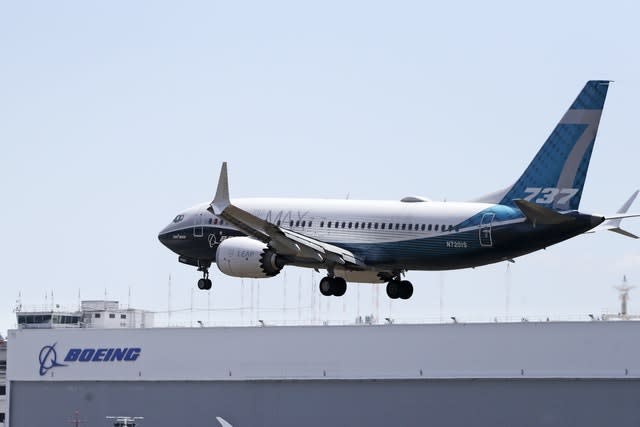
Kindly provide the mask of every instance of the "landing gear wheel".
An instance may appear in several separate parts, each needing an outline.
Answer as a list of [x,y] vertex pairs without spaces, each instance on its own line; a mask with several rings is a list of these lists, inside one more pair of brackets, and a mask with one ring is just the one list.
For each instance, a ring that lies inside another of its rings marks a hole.
[[344,278],[340,277],[328,277],[328,276],[321,279],[319,286],[320,291],[322,295],[327,296],[333,295],[338,297],[344,295],[347,288],[347,284]]
[[334,277],[332,282],[333,294],[334,296],[339,297],[344,295],[347,289],[347,284],[344,278],[340,277]]
[[320,291],[322,295],[327,296],[331,296],[333,293],[332,278],[328,277],[325,277],[321,279],[319,286]]
[[410,298],[413,294],[413,285],[408,281],[404,280],[400,282],[400,289],[399,296],[400,298],[405,300]]
[[201,290],[210,290],[212,287],[212,282],[209,278],[209,269],[210,263],[202,265],[198,266],[198,271],[201,271],[203,274],[203,278],[199,279],[197,283],[198,288]]
[[387,285],[386,290],[388,297],[392,299],[396,299],[399,298],[400,294],[400,281],[396,280],[390,280]]

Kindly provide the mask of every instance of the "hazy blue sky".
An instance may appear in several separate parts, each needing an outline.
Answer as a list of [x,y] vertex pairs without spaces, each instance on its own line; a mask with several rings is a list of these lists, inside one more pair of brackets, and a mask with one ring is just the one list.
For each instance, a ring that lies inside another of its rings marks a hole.
[[[167,310],[168,276],[172,275],[172,307],[223,308],[261,305],[260,314],[232,310],[173,317],[174,321],[206,320],[308,318],[341,320],[376,311],[372,285],[353,285],[342,300],[320,298],[309,271],[292,268],[275,278],[252,283],[213,272],[213,293],[193,291],[198,274],[156,241],[157,232],[181,209],[212,198],[221,161],[228,160],[232,197],[283,196],[338,198],[395,199],[414,193],[438,200],[466,200],[510,184],[523,170],[588,79],[612,79],[580,209],[585,211],[611,213],[640,185],[638,135],[640,87],[639,10],[638,2],[505,2],[335,1],[203,2],[123,1],[93,2],[83,1],[4,1],[0,6],[0,170],[2,242],[0,249],[0,334],[15,325],[13,310],[19,291],[26,306],[43,305],[53,291],[56,303],[74,306],[79,299],[115,298],[127,303],[130,288],[132,305],[158,311]],[[413,299],[390,303],[380,286],[379,315],[400,318],[491,318],[505,314],[508,293],[510,315],[586,315],[619,306],[613,286],[627,273],[631,284],[640,283],[640,242],[605,232],[584,236],[517,260],[508,273],[504,263],[472,270],[408,274],[416,287]],[[627,228],[640,233],[640,221],[627,220]],[[640,290],[629,305],[640,312]]]

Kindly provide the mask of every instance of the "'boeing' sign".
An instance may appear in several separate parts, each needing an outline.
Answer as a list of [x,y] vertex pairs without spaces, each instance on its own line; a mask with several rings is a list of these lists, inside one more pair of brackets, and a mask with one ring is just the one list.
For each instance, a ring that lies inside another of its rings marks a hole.
[[68,350],[64,359],[65,364],[59,363],[57,359],[56,344],[44,346],[40,351],[39,356],[39,373],[42,377],[51,369],[57,367],[65,367],[74,362],[133,362],[137,360],[141,354],[142,349],[138,347],[82,348],[72,348]]

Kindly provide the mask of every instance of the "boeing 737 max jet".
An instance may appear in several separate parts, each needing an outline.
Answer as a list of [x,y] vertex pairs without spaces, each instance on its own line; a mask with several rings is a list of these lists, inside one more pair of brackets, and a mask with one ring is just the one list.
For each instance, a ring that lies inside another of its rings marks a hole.
[[620,227],[620,219],[634,215],[625,215],[637,192],[625,204],[616,216],[606,217],[582,213],[578,210],[609,82],[605,81],[589,81],[521,176],[507,188],[468,202],[438,202],[418,197],[408,197],[398,201],[376,201],[270,198],[230,199],[228,186],[227,165],[223,163],[215,196],[212,202],[195,206],[179,214],[158,236],[163,244],[179,255],[180,262],[197,267],[204,275],[198,282],[199,289],[210,289],[209,268],[214,262],[224,274],[238,277],[263,278],[275,276],[287,265],[327,270],[327,275],[319,283],[321,294],[340,296],[346,292],[347,282],[385,283],[389,298],[411,298],[413,285],[402,277],[410,270],[443,270],[467,268],[508,260],[549,246],[597,228],[608,229],[630,237],[638,238]]

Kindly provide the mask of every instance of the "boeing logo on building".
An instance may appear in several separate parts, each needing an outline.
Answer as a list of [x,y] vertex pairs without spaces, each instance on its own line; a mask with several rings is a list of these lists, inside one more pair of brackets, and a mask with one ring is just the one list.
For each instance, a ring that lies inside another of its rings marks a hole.
[[57,343],[53,343],[55,344],[49,346],[45,346],[40,350],[39,357],[39,362],[40,366],[39,370],[40,376],[44,376],[49,370],[55,367],[60,367],[67,366],[57,362],[57,353],[55,349]]
[[67,364],[58,363],[57,354],[55,347],[57,343],[51,345],[45,346],[40,350],[39,357],[40,368],[39,370],[40,376],[44,376],[51,368],[69,366],[68,363],[81,362],[133,362],[138,359],[142,351],[140,347],[97,348],[72,348],[68,350],[64,359]]

